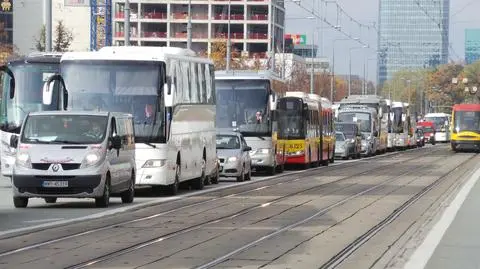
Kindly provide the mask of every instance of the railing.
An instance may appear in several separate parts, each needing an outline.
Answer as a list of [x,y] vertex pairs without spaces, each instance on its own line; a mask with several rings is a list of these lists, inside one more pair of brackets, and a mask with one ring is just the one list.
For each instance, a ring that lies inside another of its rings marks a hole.
[[204,32],[200,33],[192,33],[192,38],[195,39],[208,39],[208,33]]
[[[242,39],[244,38],[244,34],[242,33],[230,33],[230,38],[235,39]],[[228,37],[228,33],[217,33],[213,36],[215,36],[215,38],[226,38]]]
[[168,18],[168,14],[166,13],[161,13],[157,12],[153,11],[155,12],[144,12],[142,16],[143,19],[166,19]]
[[[178,12],[176,13],[172,13],[171,15],[173,19],[177,19],[186,20],[188,19],[188,13],[184,12]],[[206,14],[207,12],[203,13],[196,13],[192,14],[192,19],[195,20],[208,20],[208,14]]]
[[253,14],[249,16],[249,19],[252,20],[268,20],[268,15],[264,14]]
[[249,39],[268,39],[268,34],[266,33],[249,33],[248,36]]
[[[115,32],[115,37],[118,38],[124,37],[124,32]],[[136,38],[138,37],[137,34],[138,33],[130,33],[130,37],[132,38]]]
[[[213,16],[214,21],[215,20],[228,20],[228,14],[217,14]],[[231,14],[230,16],[230,20],[244,20],[244,15],[242,14]]]
[[141,36],[145,38],[167,38],[167,32],[155,32],[145,31],[143,32],[142,32]]

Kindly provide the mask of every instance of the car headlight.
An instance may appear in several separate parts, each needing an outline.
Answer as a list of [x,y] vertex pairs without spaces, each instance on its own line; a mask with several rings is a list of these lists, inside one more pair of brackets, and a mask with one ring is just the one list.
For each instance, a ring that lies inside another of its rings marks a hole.
[[101,156],[97,153],[88,153],[85,157],[81,165],[81,168],[85,168],[96,165],[97,164],[101,161]]
[[253,154],[251,155],[259,153],[260,154],[268,154],[270,153],[270,149],[258,149],[250,151],[250,154]]
[[231,163],[229,162],[235,162],[239,159],[237,157],[233,156],[234,157],[229,157],[227,160],[227,162]]
[[351,139],[351,143],[355,143],[355,139]]
[[372,136],[368,136],[367,139],[367,140],[371,141],[369,140],[372,140]]
[[24,152],[17,154],[16,159],[16,165],[19,166],[27,168],[32,168],[30,156],[28,153]]
[[148,168],[161,167],[165,165],[166,164],[166,160],[164,159],[151,159],[153,160],[148,160],[143,164],[142,168]]

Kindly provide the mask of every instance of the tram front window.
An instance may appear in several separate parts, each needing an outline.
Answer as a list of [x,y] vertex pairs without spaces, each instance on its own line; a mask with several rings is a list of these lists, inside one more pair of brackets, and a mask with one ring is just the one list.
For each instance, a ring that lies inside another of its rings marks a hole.
[[480,133],[480,112],[478,111],[456,111],[455,113],[454,124],[454,131],[457,132],[461,132],[468,131],[473,132]]
[[44,83],[50,76],[58,72],[59,64],[35,63],[14,63],[9,66],[14,75],[15,81],[15,94],[13,99],[8,98],[11,77],[5,75],[2,84],[2,111],[3,121],[6,131],[19,132],[24,118],[30,112],[58,110],[57,95],[59,85],[55,82],[53,98],[51,105],[44,105],[42,100],[43,98],[43,93],[42,91]]
[[284,99],[279,102],[277,106],[277,110],[278,134],[278,139],[302,139],[306,137],[305,129],[306,121],[303,115],[303,102],[299,99]]
[[394,133],[402,133],[403,131],[403,115],[403,109],[400,107],[399,107],[391,109],[393,110],[393,121],[392,128]]

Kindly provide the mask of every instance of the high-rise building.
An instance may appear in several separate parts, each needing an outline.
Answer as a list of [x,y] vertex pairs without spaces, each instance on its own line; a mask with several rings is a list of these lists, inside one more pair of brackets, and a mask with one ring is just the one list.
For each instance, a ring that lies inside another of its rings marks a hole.
[[3,44],[10,46],[13,44],[13,4],[11,0],[3,0],[0,4],[0,43]]
[[379,0],[379,22],[377,83],[381,87],[385,81],[391,79],[396,72],[405,69],[411,68],[415,69],[432,67],[448,62],[449,34],[449,18],[450,0],[439,0],[435,1],[429,0],[404,1],[392,0]]
[[[276,52],[282,52],[285,15],[284,0],[193,0],[191,4],[192,24],[192,50],[210,52],[212,42],[219,39],[226,39],[228,35],[228,25],[230,21],[230,37],[235,50],[247,52],[252,56],[263,58],[267,56],[267,52],[272,51],[272,41],[275,40]],[[187,39],[188,7],[188,0],[130,0],[130,36],[132,45],[157,46],[173,46],[186,47]],[[125,0],[113,0],[113,45],[124,45],[124,18]],[[230,18],[228,18],[228,10],[230,2]],[[273,23],[275,20],[275,27],[272,27]]]
[[467,64],[470,64],[479,60],[480,60],[480,29],[466,29],[465,32],[465,60]]

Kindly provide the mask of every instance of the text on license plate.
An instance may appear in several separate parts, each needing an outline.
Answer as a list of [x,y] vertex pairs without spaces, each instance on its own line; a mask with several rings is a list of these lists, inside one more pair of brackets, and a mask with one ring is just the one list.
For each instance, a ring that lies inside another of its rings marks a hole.
[[43,181],[43,182],[42,186],[45,187],[68,187],[68,181]]

